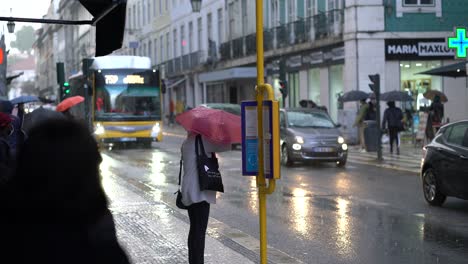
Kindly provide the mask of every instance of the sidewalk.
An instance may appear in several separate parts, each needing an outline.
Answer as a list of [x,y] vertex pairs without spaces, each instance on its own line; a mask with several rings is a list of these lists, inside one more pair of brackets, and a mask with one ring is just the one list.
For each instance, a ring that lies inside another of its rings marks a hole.
[[[108,183],[106,190],[110,200],[110,208],[113,214],[119,241],[128,254],[133,264],[167,264],[188,263],[187,238],[189,230],[189,221],[186,210],[178,209],[175,205],[175,195],[172,202],[167,203],[162,200],[160,191],[140,182],[130,181],[115,176],[105,175],[103,181]],[[210,216],[206,238],[205,253],[205,263],[215,264],[219,263],[228,264],[240,264],[259,263],[259,240],[239,230],[230,227]],[[268,247],[268,263],[275,264],[300,264],[303,263],[278,250]]]
[[350,146],[348,152],[348,162],[362,164],[391,169],[418,174],[420,170],[421,161],[423,153],[422,147],[420,146],[415,147],[412,143],[402,143],[400,146],[400,155],[395,154],[397,153],[390,154],[390,152],[388,144],[382,144],[382,153],[383,161],[377,161],[377,152],[360,152],[360,146]]

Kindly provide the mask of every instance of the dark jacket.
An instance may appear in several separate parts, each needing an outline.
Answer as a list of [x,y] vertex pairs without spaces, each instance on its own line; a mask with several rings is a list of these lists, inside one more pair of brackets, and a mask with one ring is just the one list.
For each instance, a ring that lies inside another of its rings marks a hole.
[[443,119],[444,115],[444,108],[443,104],[439,101],[434,101],[431,105],[429,109],[431,112],[432,110],[432,122],[439,123],[441,123]]
[[402,127],[403,113],[401,109],[397,107],[388,107],[384,112],[384,114],[382,123],[382,127],[384,130],[387,126],[388,123],[388,127]]

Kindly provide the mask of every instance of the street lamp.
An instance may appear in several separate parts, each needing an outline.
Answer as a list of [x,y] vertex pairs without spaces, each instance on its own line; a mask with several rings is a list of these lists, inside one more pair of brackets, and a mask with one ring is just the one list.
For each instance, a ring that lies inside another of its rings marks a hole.
[[202,3],[202,0],[191,0],[192,10],[194,12],[200,12]]
[[9,34],[10,33],[14,33],[15,25],[14,21],[8,21],[7,26]]

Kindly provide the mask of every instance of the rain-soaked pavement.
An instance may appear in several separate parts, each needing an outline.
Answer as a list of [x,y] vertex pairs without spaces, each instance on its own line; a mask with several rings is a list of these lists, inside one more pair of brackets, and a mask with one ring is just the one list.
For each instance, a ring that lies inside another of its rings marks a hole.
[[[298,165],[291,168],[282,168],[282,178],[277,183],[276,191],[268,197],[268,244],[273,251],[306,263],[468,263],[468,201],[449,198],[442,208],[430,207],[424,202],[418,177],[414,174],[350,163],[345,169],[337,168],[332,164],[314,165]],[[177,187],[180,153],[179,149],[182,138],[166,136],[163,142],[153,144],[153,149],[117,149],[103,151],[104,160],[102,166],[103,184],[110,197],[118,229],[127,231],[119,234],[128,234],[141,231],[131,229],[131,223],[137,221],[151,221],[151,217],[163,217],[168,214],[186,222],[185,212],[175,209],[173,194]],[[258,203],[254,177],[241,176],[241,154],[238,150],[219,154],[225,189],[225,193],[220,196],[217,204],[212,206],[210,225],[214,222],[226,230],[238,230],[224,233],[231,241],[240,241],[238,246],[229,245],[231,249],[255,262],[255,258],[248,256],[258,244]],[[184,255],[176,249],[184,245],[185,235],[181,238],[174,238],[173,246],[153,243],[153,247],[162,247],[166,250],[173,250],[179,259],[145,263],[183,263]],[[141,203],[158,206],[162,209],[149,212],[143,210],[137,215],[129,215],[131,220],[123,220],[122,214],[133,206],[142,206]],[[138,241],[126,242],[133,254],[138,255]],[[139,195],[139,199],[130,199],[123,190],[124,186],[133,190],[128,195]],[[213,232],[210,237],[226,244],[222,237]],[[239,239],[240,234],[245,234],[246,240]],[[270,259],[271,263],[281,263],[275,260]]]

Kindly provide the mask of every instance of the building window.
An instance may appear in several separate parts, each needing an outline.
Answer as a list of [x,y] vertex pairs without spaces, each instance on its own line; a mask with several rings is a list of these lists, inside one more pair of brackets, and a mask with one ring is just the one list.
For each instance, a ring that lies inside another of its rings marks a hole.
[[402,108],[420,110],[421,107],[429,106],[432,103],[422,95],[429,90],[438,90],[443,92],[443,82],[442,77],[438,76],[424,75],[418,73],[440,67],[442,64],[440,60],[424,61],[400,61],[400,80],[401,90],[406,92],[413,97],[413,101],[402,104]]
[[153,16],[156,17],[157,15],[157,0],[153,0]]
[[166,34],[166,60],[169,60],[170,56],[170,34],[168,31]]
[[191,22],[189,22],[189,32],[188,49],[189,53],[193,52],[192,51],[193,43],[193,23]]
[[164,60],[164,44],[163,37],[161,34],[159,43],[160,47],[160,62],[162,63]]
[[308,70],[308,99],[310,99],[319,105],[321,104],[320,97],[320,69],[318,68],[313,68]]
[[316,1],[314,0],[307,0],[307,16],[310,17],[315,16],[313,15],[317,14],[316,7]]
[[396,17],[402,17],[404,13],[435,13],[437,17],[442,17],[442,5],[441,0],[397,0],[395,5],[396,9]]
[[177,49],[178,45],[177,36],[177,29],[174,29],[173,32],[173,58],[176,58],[177,56]]
[[147,45],[145,42],[143,45],[143,48],[141,56],[147,56]]
[[162,6],[163,0],[159,0],[159,15],[161,15],[163,10]]
[[197,19],[197,24],[198,36],[197,34],[198,40],[198,50],[202,50],[202,19],[201,17]]
[[217,10],[218,20],[218,43],[222,43],[223,41],[223,15],[222,10],[221,8]]
[[207,15],[207,34],[208,40],[212,40],[213,39],[212,36],[212,15],[213,14],[209,13]]
[[140,3],[142,7],[141,9],[142,13],[142,20],[141,24],[142,26],[145,25],[146,21],[146,17],[145,6],[146,1],[144,1]]
[[148,45],[148,58],[149,56],[151,60],[153,60],[152,53],[152,42],[153,41],[149,40]]
[[[247,35],[248,24],[247,9],[247,2],[246,0],[242,0],[241,6],[242,18],[242,33],[244,36]],[[287,1],[290,2],[292,1]]]
[[433,6],[434,4],[434,0],[403,0],[403,5],[406,6],[413,6],[417,5],[422,6]]
[[229,39],[234,39],[234,36],[237,34],[233,31],[235,30],[236,22],[235,16],[234,3],[230,3],[229,6]]
[[338,120],[338,106],[339,108],[338,100],[339,96],[343,94],[343,65],[333,65],[328,68],[329,72],[329,106],[328,108],[330,116],[335,122]]
[[154,64],[158,64],[158,45],[157,38],[155,38],[153,42],[154,44]]
[[138,3],[137,18],[137,27],[140,28],[141,26],[141,8],[140,3]]
[[149,24],[151,20],[151,7],[150,0],[147,0],[147,23]]
[[132,18],[133,22],[132,20],[132,29],[136,29],[137,25],[136,24],[136,7],[134,4],[132,10],[133,11]]
[[184,49],[187,44],[185,38],[185,27],[183,24],[180,29],[180,33],[181,49],[181,53],[180,51],[181,56],[183,56],[185,52],[185,49]]

